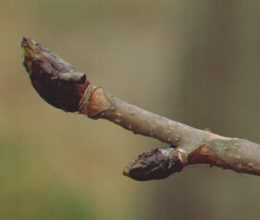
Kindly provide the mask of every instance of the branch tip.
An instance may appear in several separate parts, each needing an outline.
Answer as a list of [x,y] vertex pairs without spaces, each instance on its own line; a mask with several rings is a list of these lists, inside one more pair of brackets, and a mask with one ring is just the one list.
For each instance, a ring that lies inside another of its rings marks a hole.
[[32,84],[35,89],[42,98],[47,102],[55,107],[62,109],[68,112],[74,112],[79,111],[79,103],[83,95],[89,84],[86,74],[76,71],[72,65],[65,61],[57,55],[52,52],[47,48],[43,45],[36,42],[28,37],[23,37],[21,45],[23,49],[24,53],[24,60],[23,64],[29,74]]

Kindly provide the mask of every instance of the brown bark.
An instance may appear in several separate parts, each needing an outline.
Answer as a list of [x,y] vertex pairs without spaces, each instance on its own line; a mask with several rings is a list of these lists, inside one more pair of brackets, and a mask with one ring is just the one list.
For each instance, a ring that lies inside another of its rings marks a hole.
[[200,130],[155,114],[125,102],[107,93],[100,87],[92,85],[88,80],[85,74],[78,72],[68,63],[63,60],[43,46],[28,38],[24,38],[22,42],[22,46],[25,52],[25,57],[24,64],[30,76],[33,85],[42,98],[52,105],[67,111],[75,112],[76,111],[93,119],[105,119],[115,123],[131,131],[136,134],[152,137],[170,145],[170,147],[154,149],[150,152],[141,154],[137,159],[130,163],[123,173],[133,179],[140,180],[160,179],[168,176],[173,173],[181,171],[183,167],[192,164],[207,164],[233,170],[237,172],[242,172],[256,175],[260,175],[260,145],[243,139],[222,137],[207,130]]

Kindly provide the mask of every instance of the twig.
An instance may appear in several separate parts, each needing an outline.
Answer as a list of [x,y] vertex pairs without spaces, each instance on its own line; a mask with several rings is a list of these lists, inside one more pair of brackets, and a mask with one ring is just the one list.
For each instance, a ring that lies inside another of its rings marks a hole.
[[163,142],[170,144],[170,147],[154,149],[150,152],[141,154],[123,171],[125,175],[137,180],[147,180],[164,178],[174,173],[182,170],[182,168],[190,164],[207,164],[233,170],[237,172],[242,172],[256,175],[260,175],[260,145],[243,139],[222,137],[206,130],[200,130],[155,114],[125,102],[107,93],[100,87],[95,86],[91,84],[85,74],[77,71],[70,64],[63,60],[45,47],[26,37],[22,39],[22,47],[24,50],[24,65],[31,79],[33,86],[42,98],[49,103],[54,106],[68,112],[78,112],[85,115],[93,119],[105,119],[113,122],[135,133],[155,138]]

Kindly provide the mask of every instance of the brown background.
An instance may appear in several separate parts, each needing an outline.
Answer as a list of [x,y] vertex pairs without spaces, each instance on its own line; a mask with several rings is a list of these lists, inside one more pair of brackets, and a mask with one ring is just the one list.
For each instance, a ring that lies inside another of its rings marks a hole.
[[222,135],[245,138],[260,143],[259,97],[260,91],[260,1],[225,0],[196,0],[198,1],[172,0],[153,1],[121,0],[0,0],[0,61],[1,65],[0,100],[0,219],[13,220],[74,220],[97,219],[116,220],[199,219],[260,219],[260,178],[204,166],[189,167],[179,174],[162,181],[136,182],[121,175],[122,169],[135,155],[149,149],[164,145],[155,140],[134,135],[106,121],[94,121],[79,115],[63,112],[52,107],[41,100],[32,88],[22,64],[22,51],[19,44],[23,35],[27,35],[43,43],[76,66],[79,70],[87,72],[91,80],[122,99],[154,112],[202,129],[207,128]]

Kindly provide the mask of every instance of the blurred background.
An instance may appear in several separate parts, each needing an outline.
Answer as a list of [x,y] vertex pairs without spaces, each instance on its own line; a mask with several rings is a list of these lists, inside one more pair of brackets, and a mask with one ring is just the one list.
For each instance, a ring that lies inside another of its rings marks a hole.
[[44,44],[80,70],[87,72],[90,79],[114,95],[148,110],[201,129],[208,128],[213,132],[227,136],[244,138],[260,143],[259,101],[260,87],[260,1],[224,0],[205,0],[190,1],[182,0],[143,1],[131,0],[18,0],[0,0],[0,61],[1,65],[0,100],[0,219],[9,220],[74,220],[97,219],[113,220],[202,219],[260,219],[260,178],[206,166],[197,166],[186,168],[179,174],[160,181],[138,182],[125,177],[121,174],[124,167],[139,153],[165,145],[153,139],[135,135],[109,122],[100,120],[94,121],[80,115],[64,112],[54,108],[43,101],[33,89],[22,65],[23,58],[20,44],[22,36],[26,35]]

